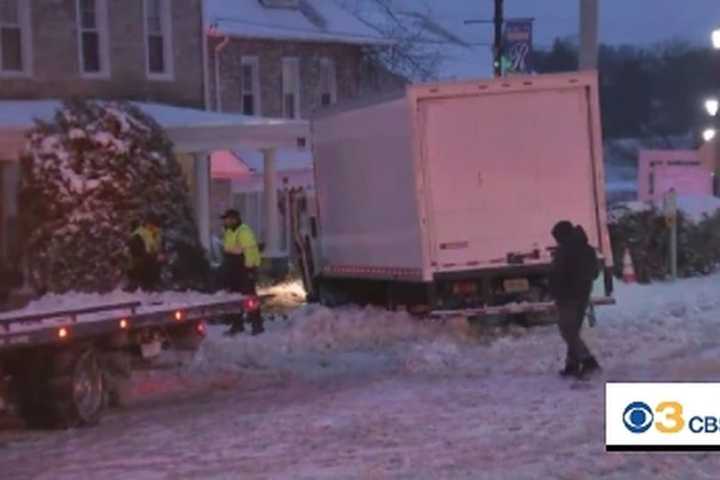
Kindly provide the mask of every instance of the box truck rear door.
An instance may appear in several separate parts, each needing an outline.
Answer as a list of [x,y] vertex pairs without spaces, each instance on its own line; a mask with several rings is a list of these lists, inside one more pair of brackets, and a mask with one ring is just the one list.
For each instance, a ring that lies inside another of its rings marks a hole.
[[598,246],[599,226],[596,208],[594,172],[590,140],[588,95],[585,87],[539,90],[419,100],[423,158],[428,189],[426,197],[432,260],[438,267],[454,269],[467,263],[486,265],[504,258],[511,252],[543,251],[554,244],[550,231],[555,222],[566,219],[584,226],[593,245]]

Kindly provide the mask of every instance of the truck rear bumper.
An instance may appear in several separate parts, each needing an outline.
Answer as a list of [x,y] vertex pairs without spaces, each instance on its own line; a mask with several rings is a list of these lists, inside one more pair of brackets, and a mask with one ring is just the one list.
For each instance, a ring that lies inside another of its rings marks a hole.
[[[508,304],[506,305],[466,309],[448,310],[435,310],[429,313],[431,317],[440,318],[459,316],[468,316],[477,317],[492,316],[515,315],[531,313],[545,313],[554,311],[558,308],[554,302],[539,302],[537,303]],[[591,301],[593,305],[600,306],[616,304],[616,300],[611,297],[594,297]]]

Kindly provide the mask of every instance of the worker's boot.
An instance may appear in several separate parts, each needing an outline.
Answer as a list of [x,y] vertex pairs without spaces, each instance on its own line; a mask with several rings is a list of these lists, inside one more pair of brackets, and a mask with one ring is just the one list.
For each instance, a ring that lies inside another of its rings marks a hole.
[[581,362],[580,368],[580,372],[578,376],[581,378],[587,378],[601,371],[601,367],[597,361],[594,357],[591,356]]
[[580,375],[581,371],[581,366],[579,363],[567,360],[564,368],[558,372],[560,376],[565,377],[572,377],[570,376],[576,377]]
[[251,334],[254,336],[264,333],[265,329],[264,330],[263,319],[259,310],[252,313],[250,321],[251,321]]

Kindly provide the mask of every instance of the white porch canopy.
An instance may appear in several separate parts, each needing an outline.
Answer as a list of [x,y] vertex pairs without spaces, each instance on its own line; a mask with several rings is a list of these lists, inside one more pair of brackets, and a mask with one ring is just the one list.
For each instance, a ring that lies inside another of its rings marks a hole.
[[[306,139],[309,135],[308,122],[303,120],[274,119],[215,112],[154,103],[132,102],[145,113],[152,117],[163,127],[174,144],[176,153],[197,153],[223,149],[230,150],[242,149],[297,148],[299,139]],[[61,105],[59,100],[12,100],[0,102],[0,153],[20,152],[24,148],[26,132],[33,127],[35,119],[49,121],[53,119],[56,112]]]
[[[165,130],[173,144],[177,154],[193,157],[194,204],[201,241],[206,248],[210,248],[210,153],[217,150],[229,150],[252,149],[262,151],[265,169],[264,174],[266,186],[265,205],[276,205],[275,174],[275,150],[280,149],[295,149],[305,146],[309,135],[309,125],[307,121],[263,118],[216,112],[153,103],[131,102],[144,112],[155,119]],[[35,120],[51,121],[61,105],[61,100],[16,100],[0,101],[0,160],[17,161],[25,145],[25,135],[34,125]],[[277,250],[278,234],[276,226],[277,209],[268,207],[266,223],[272,226],[265,233],[265,241],[269,248],[270,255]],[[17,209],[16,204],[10,210]]]

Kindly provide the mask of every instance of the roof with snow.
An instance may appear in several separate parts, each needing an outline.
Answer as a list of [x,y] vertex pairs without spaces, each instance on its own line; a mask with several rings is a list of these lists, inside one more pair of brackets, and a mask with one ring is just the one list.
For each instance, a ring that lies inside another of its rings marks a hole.
[[[290,148],[297,147],[298,139],[309,137],[308,121],[300,120],[274,119],[213,112],[209,111],[163,104],[132,102],[145,113],[155,119],[166,131],[178,152],[200,152],[220,149],[281,147]],[[22,100],[0,101],[0,152],[19,152],[25,144],[24,133],[33,127],[35,120],[51,121],[62,104],[61,100],[50,99],[46,100]]]
[[389,45],[394,42],[383,37],[376,31],[339,6],[333,0],[299,0],[298,7],[290,8],[269,7],[257,0],[205,0],[208,29],[219,35],[227,35],[233,37],[316,42],[327,42],[366,45]]

